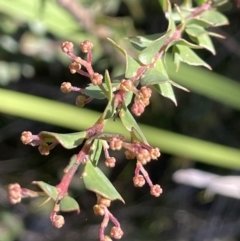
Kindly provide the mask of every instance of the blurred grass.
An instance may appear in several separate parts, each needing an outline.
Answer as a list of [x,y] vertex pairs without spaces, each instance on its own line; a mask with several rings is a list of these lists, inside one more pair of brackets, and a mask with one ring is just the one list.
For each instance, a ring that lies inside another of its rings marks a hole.
[[[37,97],[1,89],[0,92],[0,111],[5,113],[48,123],[77,130],[85,129],[92,125],[98,118],[99,113],[84,109],[79,110],[78,108],[64,104]],[[21,20],[30,24],[35,21],[39,21],[45,25],[45,29],[59,38],[79,42],[83,39],[89,38],[96,43],[99,43],[96,37],[90,36],[89,33],[82,31],[81,26],[67,11],[58,5],[55,1],[27,0],[14,0],[8,1],[4,0],[0,0],[0,11],[10,16]],[[235,149],[203,141],[177,134],[143,125],[140,126],[151,144],[160,147],[163,151],[174,155],[178,155],[194,159],[211,164],[231,168],[240,168],[240,151]],[[171,60],[167,59],[168,65],[168,72],[171,79],[195,92],[203,95],[236,109],[240,110],[240,84],[229,79],[198,67],[188,66],[184,64],[181,65],[179,72],[176,73]],[[109,122],[106,129],[108,131],[115,131],[127,133],[119,122]],[[97,53],[101,52],[101,46],[94,49]]]
[[[76,130],[82,130],[92,126],[98,118],[101,113],[85,109],[80,109],[76,107],[62,103],[12,91],[3,89],[0,89],[0,111],[4,113],[30,119],[52,124]],[[213,165],[229,168],[240,169],[240,150],[212,143],[181,135],[144,125],[139,125],[151,145],[160,147],[161,151],[171,154],[189,158]],[[105,130],[111,132],[116,132],[126,134],[128,133],[124,128],[119,120],[115,121],[117,122],[109,121]]]
[[170,78],[179,84],[187,88],[191,91],[198,93],[233,108],[240,110],[240,84],[230,79],[200,67],[190,66],[181,63],[180,68],[178,72],[175,71],[175,67],[172,60],[169,57],[167,60],[168,71]]

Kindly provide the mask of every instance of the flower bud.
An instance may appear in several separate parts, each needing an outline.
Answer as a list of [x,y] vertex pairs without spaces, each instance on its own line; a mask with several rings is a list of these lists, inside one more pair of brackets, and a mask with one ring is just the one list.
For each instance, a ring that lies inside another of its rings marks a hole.
[[74,74],[79,70],[81,69],[81,65],[78,63],[74,61],[75,62],[72,62],[69,66],[69,68],[71,73]]
[[74,47],[73,43],[68,41],[66,41],[62,43],[61,48],[64,53],[68,53],[73,51],[73,47]]
[[113,238],[117,239],[121,239],[122,235],[123,237],[123,232],[121,228],[119,227],[114,226],[114,228],[113,226],[110,232],[110,236]]
[[115,166],[116,160],[114,157],[110,157],[105,160],[105,165],[108,167],[113,168]]
[[21,202],[22,195],[21,194],[21,186],[17,183],[13,184],[8,185],[8,196],[9,200],[12,204],[16,204]]
[[70,82],[63,82],[61,85],[60,89],[63,93],[67,93],[71,92],[71,88],[72,86]]
[[32,133],[29,131],[26,131],[22,132],[21,138],[20,138],[23,144],[27,145],[28,144],[32,142]]
[[93,47],[93,43],[88,40],[86,40],[80,44],[80,48],[83,53],[87,53],[91,51]]
[[150,194],[156,197],[159,197],[162,192],[162,187],[161,189],[160,185],[156,184],[157,185],[154,185],[151,187]]
[[55,228],[60,228],[64,225],[65,221],[63,216],[61,215],[57,215],[53,218],[55,219],[52,221],[53,226],[57,227]]

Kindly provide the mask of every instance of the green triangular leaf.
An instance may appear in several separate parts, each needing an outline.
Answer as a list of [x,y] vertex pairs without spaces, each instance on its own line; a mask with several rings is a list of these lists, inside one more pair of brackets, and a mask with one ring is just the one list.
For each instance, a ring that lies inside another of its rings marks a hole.
[[144,64],[149,64],[154,61],[154,57],[159,50],[160,50],[163,45],[165,41],[169,36],[170,35],[170,31],[164,35],[154,41],[147,47],[143,50],[141,51],[138,57],[139,61]]
[[124,100],[125,107],[126,106],[127,106],[131,103],[132,99],[133,93],[132,91],[128,91]]
[[122,122],[126,129],[131,132],[133,129],[136,130],[141,137],[143,142],[147,143],[147,141],[145,137],[137,123],[132,115],[126,106],[124,106],[121,110],[119,115]]
[[74,133],[62,134],[49,132],[43,131],[38,134],[45,142],[56,142],[60,144],[65,148],[67,149],[71,149],[81,145],[86,136],[86,131],[78,132]]
[[140,51],[147,47],[149,45],[155,40],[159,38],[165,34],[166,33],[161,33],[163,34],[155,34],[151,35],[139,36],[128,37],[129,40],[133,47]]
[[166,52],[169,48],[170,47],[175,45],[178,44],[194,49],[201,49],[202,47],[193,43],[186,41],[188,40],[182,39],[178,39],[180,40],[173,41],[169,44],[166,50]]
[[97,166],[99,159],[101,155],[102,149],[102,144],[101,140],[97,139],[95,139],[92,146],[91,147],[89,158],[91,162],[92,162],[94,166]]
[[126,59],[126,63],[125,76],[126,78],[130,78],[134,76],[135,74],[136,76],[137,71],[140,66],[140,64],[133,58],[129,55],[127,53],[121,46],[116,43],[111,39],[109,38],[106,39],[117,49],[123,54],[124,54],[124,55]]
[[69,196],[65,196],[65,198],[64,196],[60,203],[60,211],[64,212],[68,212],[77,211],[78,213],[80,212],[80,208],[77,202],[76,201],[76,200]]
[[203,66],[211,70],[211,67],[199,57],[195,54],[196,53],[189,48],[189,47],[181,45],[182,44],[178,44],[173,47],[175,47],[174,50],[176,53],[181,62],[187,63],[187,64],[195,66]]
[[199,46],[200,46],[208,50],[214,55],[216,54],[216,52],[213,44],[211,38],[206,34],[208,33],[204,34],[203,34],[197,37],[191,37],[191,39],[195,42],[199,44]]
[[46,194],[46,195],[50,197],[55,201],[57,200],[58,193],[57,188],[42,181],[34,181],[31,183],[38,185],[40,189],[42,189]]
[[173,15],[172,11],[171,2],[168,0],[167,0],[167,4],[168,10],[165,14],[166,18],[167,16],[168,22],[168,27],[167,32],[171,33],[170,34],[170,35],[176,30],[176,26]]
[[213,26],[220,26],[229,24],[229,22],[227,18],[221,13],[215,10],[209,10],[207,11],[206,11],[201,14],[197,17],[199,19],[207,22]]
[[185,30],[187,34],[194,37],[198,37],[204,34],[206,34],[206,30],[203,27],[196,24],[189,24],[187,25]]
[[94,166],[91,161],[87,161],[82,177],[85,185],[87,189],[96,193],[111,200],[115,200],[117,199],[123,202],[125,201],[123,199],[112,184],[104,174],[99,168]]
[[168,82],[165,83],[156,85],[154,85],[154,87],[159,93],[165,97],[166,97],[172,100],[177,107],[177,103],[174,92],[173,91],[172,85]]
[[104,119],[108,119],[112,117],[114,115],[115,111],[114,100],[113,96],[113,92],[111,80],[109,74],[109,73],[106,69],[105,74],[105,80],[108,90],[108,103],[105,109],[103,114],[104,118]]
[[156,84],[160,84],[165,82],[169,80],[168,76],[167,76],[165,67],[162,61],[163,60],[158,59],[156,62],[154,67],[147,69],[147,71],[142,75],[141,80],[141,85],[146,86]]

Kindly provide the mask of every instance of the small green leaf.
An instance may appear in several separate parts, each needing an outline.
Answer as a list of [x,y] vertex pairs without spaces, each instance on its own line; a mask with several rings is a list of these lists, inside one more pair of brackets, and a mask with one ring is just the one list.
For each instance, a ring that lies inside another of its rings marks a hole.
[[132,99],[133,93],[132,91],[128,91],[124,100],[125,107],[126,106],[127,106],[131,103]]
[[124,106],[121,110],[119,114],[121,120],[126,129],[131,132],[133,129],[137,131],[139,135],[140,135],[143,142],[148,143],[147,140],[142,132],[134,118],[126,106]]
[[91,161],[87,161],[82,177],[85,185],[87,189],[96,193],[102,196],[111,200],[115,200],[117,199],[123,202],[125,201],[123,199],[112,184],[104,174],[98,167],[94,166],[92,162]]
[[197,54],[188,47],[180,44],[176,44],[174,50],[178,55],[178,57],[182,63],[183,62],[186,63],[190,65],[197,66],[203,66],[211,70],[211,67],[199,57],[198,58]]
[[166,82],[166,83],[155,85],[154,86],[154,87],[159,93],[165,97],[166,97],[172,100],[177,107],[177,102],[175,96],[172,86],[170,83],[171,82]]
[[215,10],[207,10],[209,11],[205,11],[197,17],[199,19],[207,22],[213,26],[220,26],[229,24],[229,22],[227,18],[221,13]]
[[188,47],[192,49],[201,49],[202,47],[187,41],[188,40],[182,39],[178,39],[180,40],[174,41],[174,44],[178,44]]
[[174,63],[176,66],[176,72],[179,70],[180,64],[181,63],[178,51],[177,52],[176,46],[173,46],[172,52],[173,56]]
[[214,55],[216,54],[216,52],[213,44],[211,39],[208,35],[207,33],[205,34],[203,34],[197,37],[191,37],[191,39],[195,42],[199,44],[199,46],[200,46],[208,50]]
[[71,149],[81,145],[86,136],[86,131],[78,132],[74,133],[62,134],[49,132],[43,131],[38,134],[38,135],[46,141],[44,142],[57,142],[67,149]]
[[97,166],[99,159],[101,155],[102,149],[102,144],[101,140],[97,139],[95,139],[91,148],[89,158],[91,162],[92,162],[94,166]]
[[182,86],[171,80],[169,80],[169,84],[170,83],[174,86],[187,92],[190,92],[188,89]]
[[188,26],[187,24],[186,31],[189,36],[190,36],[191,40],[198,44],[200,46],[208,50],[214,54],[215,56],[215,49],[211,39],[208,35],[210,34],[202,27],[198,25],[194,24],[189,24]]
[[68,212],[77,211],[78,213],[80,212],[80,208],[76,200],[69,196],[65,196],[65,198],[64,196],[60,203],[60,211],[64,212]]
[[156,62],[154,67],[147,69],[147,71],[142,75],[141,80],[141,85],[146,86],[156,84],[160,84],[165,82],[169,80],[169,77],[167,76],[165,67],[161,59],[158,59]]
[[[86,87],[83,91],[85,95],[98,99],[105,99],[106,97],[105,95],[99,87],[91,84],[90,85]],[[106,87],[106,85],[107,84],[103,83],[103,86]]]
[[170,35],[176,30],[176,26],[173,15],[172,11],[171,2],[168,0],[167,1],[167,6],[168,10],[165,14],[168,20],[168,26],[167,33],[168,31]]
[[187,25],[185,30],[188,35],[195,37],[199,37],[201,35],[206,33],[206,31],[203,27],[196,24],[189,24]]
[[107,38],[108,41],[117,49],[124,55],[126,59],[126,63],[125,76],[126,78],[130,78],[134,76],[135,74],[136,76],[137,71],[140,66],[140,64],[133,58],[129,55],[127,53],[123,48],[112,40],[113,39]]
[[193,24],[196,25],[200,26],[204,28],[211,27],[212,25],[212,24],[202,19],[191,18],[187,20],[186,21],[186,26]]
[[31,183],[38,185],[40,189],[41,188],[46,194],[46,195],[50,197],[55,201],[57,200],[58,193],[57,188],[42,181],[34,181]]
[[108,103],[105,109],[103,114],[104,118],[104,119],[108,119],[112,117],[114,115],[115,111],[114,101],[113,97],[113,93],[111,80],[109,74],[109,73],[106,69],[105,74],[105,80],[108,90]]
[[142,36],[138,36],[128,37],[129,40],[133,47],[140,51],[147,47],[149,45],[154,41],[164,35],[166,33],[162,33],[160,34],[155,34]]
[[144,64],[149,64],[154,61],[154,57],[159,51],[168,37],[169,37],[170,33],[170,31],[169,31],[159,38],[154,41],[147,47],[141,51],[138,57],[139,61]]
[[108,99],[112,99],[113,94],[112,91],[112,85],[108,70],[105,70],[104,80],[105,80],[106,85],[108,89]]

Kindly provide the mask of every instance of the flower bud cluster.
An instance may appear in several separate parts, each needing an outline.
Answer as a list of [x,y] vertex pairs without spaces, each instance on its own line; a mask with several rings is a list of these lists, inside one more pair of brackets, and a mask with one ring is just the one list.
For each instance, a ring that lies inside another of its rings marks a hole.
[[127,79],[122,79],[120,85],[120,90],[127,91],[128,91],[132,90],[133,86],[133,84],[131,80]]
[[62,43],[61,48],[64,53],[71,53],[73,50],[74,46],[72,42],[66,41]]
[[83,53],[86,53],[90,52],[93,48],[93,43],[88,40],[86,40],[80,44],[80,48]]
[[73,61],[69,66],[70,71],[73,75],[74,74],[80,70],[81,68],[81,64],[80,64],[75,61]]
[[103,76],[102,75],[98,73],[94,73],[92,77],[91,76],[91,81],[93,85],[101,85],[102,84]]
[[134,102],[131,108],[132,113],[137,116],[140,116],[144,111],[146,106],[148,106],[150,102],[150,98],[152,93],[152,90],[149,88],[145,86],[143,86],[138,92],[135,97],[134,100]]
[[137,160],[143,165],[144,165],[151,161],[151,159],[156,160],[157,160],[160,155],[160,153],[159,148],[153,148],[149,146],[143,147],[141,144],[137,143],[124,143],[123,145],[127,150],[125,151],[125,155],[127,159],[133,159],[136,157]]
[[114,137],[110,140],[109,145],[112,150],[121,150],[122,149],[123,141],[120,139],[116,137]]
[[49,155],[51,149],[53,149],[58,143],[53,141],[49,146],[47,142],[51,142],[43,137],[44,136],[38,135],[34,135],[30,132],[29,131],[25,131],[23,132],[22,133],[21,138],[20,138],[23,143],[24,144],[28,144],[34,146],[38,146],[38,149],[41,155]]

